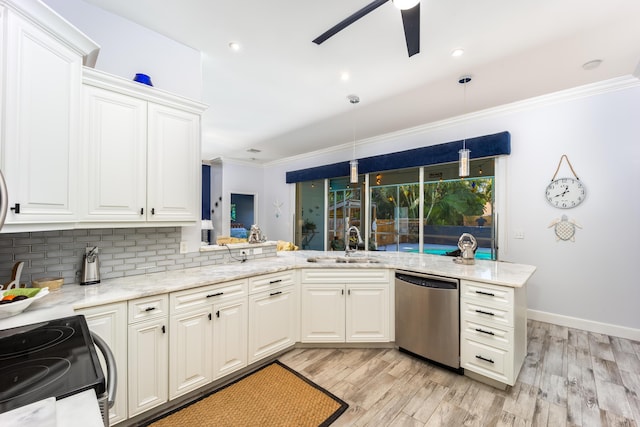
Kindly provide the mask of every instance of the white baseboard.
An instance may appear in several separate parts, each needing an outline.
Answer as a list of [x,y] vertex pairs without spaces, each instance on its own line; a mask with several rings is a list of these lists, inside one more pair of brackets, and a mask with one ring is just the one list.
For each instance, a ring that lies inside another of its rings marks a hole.
[[527,314],[529,319],[588,331],[598,333],[624,338],[637,341],[640,341],[640,329],[636,329],[627,327],[604,323],[567,316],[534,310],[528,309]]

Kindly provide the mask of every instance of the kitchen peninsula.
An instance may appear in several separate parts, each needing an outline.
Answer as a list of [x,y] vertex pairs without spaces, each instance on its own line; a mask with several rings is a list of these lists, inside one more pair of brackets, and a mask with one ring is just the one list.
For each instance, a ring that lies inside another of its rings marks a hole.
[[[394,279],[396,270],[450,277],[460,280],[460,317],[461,363],[466,375],[499,387],[513,385],[526,354],[526,284],[535,270],[534,266],[479,260],[473,265],[455,264],[451,257],[403,253],[359,252],[346,259],[343,252],[297,251],[278,252],[276,256],[194,268],[105,280],[97,285],[83,286],[67,284],[36,303],[20,316],[60,314],[60,310],[85,315],[90,328],[102,336],[112,349],[118,361],[121,392],[112,413],[111,423],[138,420],[160,410],[167,410],[207,390],[218,387],[248,370],[265,363],[297,345],[367,346],[378,347],[393,346],[395,335]],[[309,314],[302,306],[313,299],[303,301],[309,278],[318,286],[344,287],[341,309],[348,313],[342,320],[341,337],[323,340],[303,333]],[[154,383],[135,369],[142,363],[154,370]],[[249,255],[257,248],[272,249],[268,243],[246,246]],[[484,359],[476,359],[477,353],[464,359],[469,351],[481,351]],[[10,328],[11,319],[2,319],[0,329]],[[357,321],[359,328],[353,332],[350,323]],[[489,335],[478,334],[475,329],[493,333]],[[226,250],[226,248],[204,248],[203,250]],[[484,319],[475,310],[489,314]],[[365,294],[367,299],[351,303]],[[226,330],[241,331],[230,335]]]

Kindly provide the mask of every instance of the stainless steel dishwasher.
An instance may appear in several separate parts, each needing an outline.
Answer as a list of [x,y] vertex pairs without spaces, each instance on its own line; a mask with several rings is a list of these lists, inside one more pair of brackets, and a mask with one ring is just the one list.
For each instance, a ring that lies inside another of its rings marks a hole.
[[396,271],[395,278],[395,329],[396,345],[403,350],[457,370],[461,372],[460,361],[459,280],[445,277],[401,271]]

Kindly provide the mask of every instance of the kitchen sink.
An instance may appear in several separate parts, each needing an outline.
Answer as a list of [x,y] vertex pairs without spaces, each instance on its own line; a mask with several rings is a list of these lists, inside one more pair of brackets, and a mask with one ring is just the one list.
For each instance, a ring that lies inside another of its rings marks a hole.
[[356,256],[347,257],[345,256],[320,256],[316,257],[311,257],[307,258],[307,262],[320,263],[378,263],[381,261],[379,259],[370,257]]

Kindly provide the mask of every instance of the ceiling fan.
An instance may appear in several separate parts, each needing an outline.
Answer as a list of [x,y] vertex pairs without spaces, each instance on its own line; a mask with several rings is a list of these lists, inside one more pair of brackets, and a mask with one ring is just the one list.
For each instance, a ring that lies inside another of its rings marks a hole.
[[[410,57],[420,52],[420,0],[392,0],[394,4],[401,12],[408,54],[409,58]],[[390,0],[375,0],[343,20],[313,40],[313,42],[319,45],[337,33]]]

